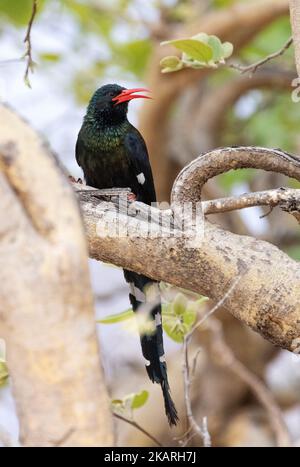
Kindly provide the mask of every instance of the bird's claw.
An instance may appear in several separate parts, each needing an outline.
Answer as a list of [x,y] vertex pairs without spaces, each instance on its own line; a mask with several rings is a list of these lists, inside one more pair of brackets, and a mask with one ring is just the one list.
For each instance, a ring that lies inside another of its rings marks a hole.
[[131,202],[137,201],[136,200],[137,198],[135,194],[133,193],[129,193],[127,196],[128,201]]
[[83,182],[81,178],[78,178],[77,180],[71,175],[69,175],[68,178],[72,183],[76,183],[83,184]]

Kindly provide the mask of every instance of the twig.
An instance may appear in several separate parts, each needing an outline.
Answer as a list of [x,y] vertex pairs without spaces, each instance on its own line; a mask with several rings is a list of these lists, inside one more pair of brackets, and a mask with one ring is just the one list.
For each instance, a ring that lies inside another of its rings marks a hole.
[[54,442],[54,446],[56,447],[60,447],[66,443],[66,442],[71,436],[75,431],[75,429],[76,428],[72,427],[71,428],[67,430],[65,434],[59,439]]
[[32,27],[37,11],[37,0],[32,0],[32,10],[26,33],[24,40],[24,42],[26,45],[26,51],[23,58],[27,59],[27,62],[24,76],[24,80],[27,86],[31,88],[31,86],[29,78],[29,74],[30,70],[33,74],[35,64],[32,58],[32,52],[31,33]]
[[191,330],[185,337],[187,338],[185,339],[190,339],[195,330],[197,329],[211,316],[221,307],[222,307],[237,285],[240,280],[242,276],[241,274],[236,277],[236,278],[226,293],[218,303],[212,308],[198,321],[196,323]]
[[249,72],[253,74],[254,73],[256,72],[259,67],[268,62],[284,54],[286,50],[290,47],[293,42],[293,37],[290,37],[279,50],[275,52],[252,64],[246,65],[234,64],[230,64],[229,67],[237,70],[241,72],[241,73],[245,73]]
[[[300,189],[281,188],[251,193],[246,193],[236,197],[229,197],[206,201],[202,202],[202,209],[205,214],[212,214],[221,213],[257,206],[268,206],[272,208],[279,206],[285,211],[285,206],[289,206],[290,204],[294,204],[300,208]],[[294,213],[290,211],[292,215]]]
[[113,413],[114,417],[123,421],[129,424],[141,432],[150,439],[156,444],[160,447],[164,447],[157,439],[142,427],[136,422],[133,420],[127,419],[127,418],[115,413]]
[[[184,397],[187,417],[190,427],[188,427],[188,432],[192,431],[189,428],[191,427],[194,433],[197,433],[202,439],[204,447],[211,447],[211,440],[210,435],[208,431],[206,417],[203,418],[202,423],[202,427],[197,423],[193,415],[191,403],[190,390],[191,383],[190,378],[190,372],[188,351],[188,347],[189,339],[185,338],[183,344],[184,363],[183,364],[184,386]],[[190,437],[185,444],[191,439]]]
[[[219,302],[200,319],[193,327],[189,333],[185,335],[183,345],[183,349],[184,359],[183,364],[184,386],[184,397],[187,417],[188,421],[194,432],[198,433],[201,437],[203,441],[203,445],[206,447],[211,447],[211,440],[207,425],[207,420],[205,416],[202,420],[202,426],[200,427],[195,420],[192,411],[190,393],[191,380],[190,379],[190,371],[188,351],[188,347],[193,334],[195,330],[199,328],[203,323],[223,305],[234,289],[240,280],[242,276],[238,275],[226,293]],[[190,432],[189,427],[188,428],[188,432]],[[198,351],[196,355],[197,357]]]
[[193,358],[191,374],[193,378],[194,377],[196,370],[198,359],[199,356],[202,350],[200,347],[196,352],[195,356]]
[[267,217],[273,212],[274,206],[270,206],[267,212],[263,214],[260,216],[258,217],[261,219],[263,219]]
[[292,446],[289,434],[280,409],[271,392],[262,381],[237,359],[230,348],[226,343],[223,335],[222,324],[216,318],[211,318],[207,323],[208,328],[210,329],[214,336],[214,340],[211,347],[216,356],[216,359],[218,363],[228,368],[250,387],[253,392],[264,407],[269,417],[270,423],[275,435],[277,446],[282,447]]

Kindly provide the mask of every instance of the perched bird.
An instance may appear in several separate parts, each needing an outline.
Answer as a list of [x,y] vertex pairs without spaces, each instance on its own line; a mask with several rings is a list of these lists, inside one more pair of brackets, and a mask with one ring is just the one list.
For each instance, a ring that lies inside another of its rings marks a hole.
[[[96,91],[90,100],[76,144],[76,157],[78,164],[82,168],[87,185],[100,189],[129,187],[139,201],[149,205],[157,200],[146,145],[140,132],[127,120],[128,102],[133,99],[150,97],[135,93],[148,90],[141,88],[127,89],[116,84],[109,84],[103,86]],[[151,309],[150,317],[155,323],[155,332],[150,334],[144,334],[140,336],[142,350],[148,375],[152,382],[159,383],[162,389],[166,414],[170,425],[176,425],[178,418],[176,409],[171,397],[164,354],[161,309],[160,301],[156,302]],[[124,269],[124,276],[130,287],[129,298],[135,313],[146,300],[148,287],[159,286],[154,280],[142,275]]]

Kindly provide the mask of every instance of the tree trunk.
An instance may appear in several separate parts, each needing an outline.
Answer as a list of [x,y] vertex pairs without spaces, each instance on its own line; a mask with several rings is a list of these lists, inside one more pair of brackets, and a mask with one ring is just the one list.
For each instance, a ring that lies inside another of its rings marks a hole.
[[112,422],[102,368],[100,363],[87,261],[87,250],[80,212],[71,189],[57,162],[34,131],[9,109],[0,107],[0,255],[1,259],[0,278],[0,312],[2,337],[6,340],[8,365],[20,423],[21,443],[25,446],[107,446],[113,443]]

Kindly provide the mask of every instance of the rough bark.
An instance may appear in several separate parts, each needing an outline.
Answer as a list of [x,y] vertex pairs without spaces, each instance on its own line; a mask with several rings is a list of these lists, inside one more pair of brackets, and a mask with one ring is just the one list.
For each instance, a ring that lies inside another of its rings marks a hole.
[[1,260],[0,277],[0,315],[2,336],[6,340],[8,364],[20,423],[21,441],[24,446],[98,446],[111,445],[113,441],[111,419],[106,388],[100,363],[87,262],[87,250],[81,218],[76,200],[68,183],[54,158],[33,130],[9,109],[2,106],[0,112],[0,253]]
[[[204,219],[204,235],[198,248],[191,248],[185,237],[144,236],[148,226],[145,217],[139,220],[134,214],[127,216],[124,212],[119,212],[118,221],[123,228],[129,227],[129,235],[119,236],[108,236],[112,225],[112,208],[106,203],[82,199],[81,204],[84,216],[91,256],[96,259],[103,260],[194,291],[208,296],[215,301],[219,301],[239,274],[240,279],[225,305],[230,312],[244,323],[278,346],[294,351],[299,345],[300,327],[299,323],[300,305],[300,265],[273,245],[247,236],[240,236],[224,230]],[[196,159],[181,172],[174,184],[172,198],[175,211],[181,203],[199,201],[203,184],[211,177],[231,169],[250,167],[279,172],[300,180],[300,162],[298,158],[277,150],[246,147],[244,148],[225,148],[213,151]],[[290,208],[296,218],[299,210],[299,195]],[[148,212],[157,217],[158,212],[152,207]],[[163,215],[166,221],[170,216],[169,211]]]

